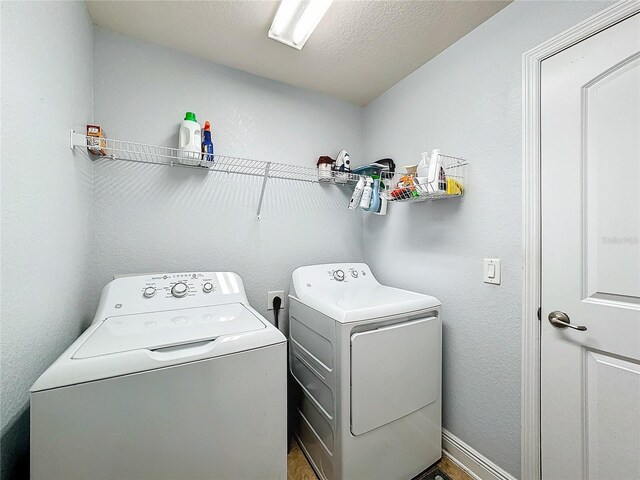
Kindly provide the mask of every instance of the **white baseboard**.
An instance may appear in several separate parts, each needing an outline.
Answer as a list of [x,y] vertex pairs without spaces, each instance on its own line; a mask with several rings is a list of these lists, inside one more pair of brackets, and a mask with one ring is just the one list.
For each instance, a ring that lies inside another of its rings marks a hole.
[[476,480],[515,480],[517,479],[463,442],[446,429],[442,429],[442,442],[443,454],[447,456],[454,463]]

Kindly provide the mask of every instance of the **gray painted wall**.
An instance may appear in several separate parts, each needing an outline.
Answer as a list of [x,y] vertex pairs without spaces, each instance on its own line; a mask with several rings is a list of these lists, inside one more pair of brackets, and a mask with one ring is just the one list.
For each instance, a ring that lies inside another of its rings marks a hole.
[[[259,178],[151,165],[118,163],[106,160],[96,163],[94,181],[94,303],[102,287],[116,274],[157,271],[232,270],[241,275],[253,306],[272,320],[266,310],[267,290],[288,290],[291,271],[299,265],[337,261],[358,261],[362,259],[362,215],[347,209],[351,190],[329,185],[268,180],[261,221],[255,220],[261,183]],[[216,153],[313,167],[321,154],[335,155],[344,146],[356,163],[362,159],[362,109],[351,104],[261,78],[102,29],[95,28],[94,108],[96,122],[104,126],[109,137],[175,147],[179,123],[187,110],[196,112],[199,122],[211,120]]]
[[92,118],[92,54],[93,28],[83,2],[1,2],[1,85],[2,123],[1,234],[2,332],[0,348],[1,378],[1,478],[19,478],[28,462],[28,389],[35,380],[81,331],[92,315],[91,293],[92,203],[92,164],[85,158],[73,156],[68,147],[69,128],[80,128]]
[[[421,152],[435,148],[470,160],[465,198],[411,205],[405,204],[392,205],[386,219],[365,214],[364,227],[365,258],[382,282],[433,294],[443,301],[445,314],[443,335],[444,369],[443,376],[444,426],[463,441],[515,476],[520,476],[520,407],[522,248],[521,147],[522,54],[608,5],[604,2],[532,2],[518,1],[510,5],[364,108],[364,146],[367,162],[391,156],[399,166],[418,163]],[[502,258],[502,285],[494,286],[483,283],[483,257]]]
[[[604,7],[604,2],[515,2],[364,109],[346,103],[226,68],[110,32],[92,28],[83,3],[2,4],[2,373],[2,477],[7,478],[28,446],[27,388],[83,328],[92,314],[101,289],[114,274],[169,270],[231,269],[243,276],[252,304],[265,315],[267,289],[287,289],[291,270],[301,264],[366,259],[383,282],[440,296],[445,305],[444,427],[510,472],[519,475],[520,310],[521,302],[521,53]],[[312,166],[318,155],[347,147],[355,163],[363,163],[363,137],[367,162],[390,155],[400,164],[416,163],[421,151],[435,147],[470,160],[467,195],[463,199],[420,205],[392,205],[386,218],[356,214],[344,208],[351,193],[337,187],[270,180],[260,223],[255,218],[260,185],[258,179],[102,160],[92,165],[83,154],[72,155],[66,148],[67,128],[81,129],[91,118],[92,84],[95,91],[95,121],[104,125],[110,137],[174,146],[178,123],[186,110],[195,110],[200,121],[212,120],[217,153]],[[498,287],[482,284],[482,257],[503,258],[503,284]],[[25,272],[38,272],[29,276],[29,289],[13,290],[6,286]]]

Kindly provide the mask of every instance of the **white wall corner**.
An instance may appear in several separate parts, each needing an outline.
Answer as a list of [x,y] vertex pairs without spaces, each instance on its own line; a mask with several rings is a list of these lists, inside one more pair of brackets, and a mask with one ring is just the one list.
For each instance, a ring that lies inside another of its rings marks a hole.
[[476,480],[515,480],[517,479],[462,441],[447,430],[443,428],[442,433],[442,442],[443,454],[447,456],[454,463]]

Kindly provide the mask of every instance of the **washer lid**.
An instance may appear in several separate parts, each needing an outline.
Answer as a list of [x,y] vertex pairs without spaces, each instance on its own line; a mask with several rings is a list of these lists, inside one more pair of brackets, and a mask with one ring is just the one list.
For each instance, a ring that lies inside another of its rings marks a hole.
[[153,350],[210,340],[225,335],[238,334],[267,328],[262,321],[240,303],[181,309],[130,315],[108,317],[92,333],[73,354],[72,359],[82,359],[142,349]]
[[388,286],[378,284],[373,286],[367,286],[363,288],[354,288],[347,291],[325,290],[307,291],[298,296],[302,302],[340,322],[345,323],[397,315],[435,308],[441,305],[440,301],[434,297]]

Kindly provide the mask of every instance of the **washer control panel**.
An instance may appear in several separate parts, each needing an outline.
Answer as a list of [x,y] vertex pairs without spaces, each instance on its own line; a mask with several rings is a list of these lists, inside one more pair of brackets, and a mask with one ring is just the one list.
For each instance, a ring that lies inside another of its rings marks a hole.
[[143,297],[149,299],[156,297],[171,298],[181,299],[190,296],[213,294],[220,290],[215,286],[218,282],[215,273],[208,274],[200,272],[201,273],[185,273],[153,275],[149,277],[145,277],[144,285],[141,285]]
[[104,318],[111,315],[127,315],[133,313],[165,310],[231,303],[246,303],[247,300],[242,280],[237,274],[230,272],[186,272],[184,273],[167,273],[121,277],[114,280],[105,287],[96,317]]

